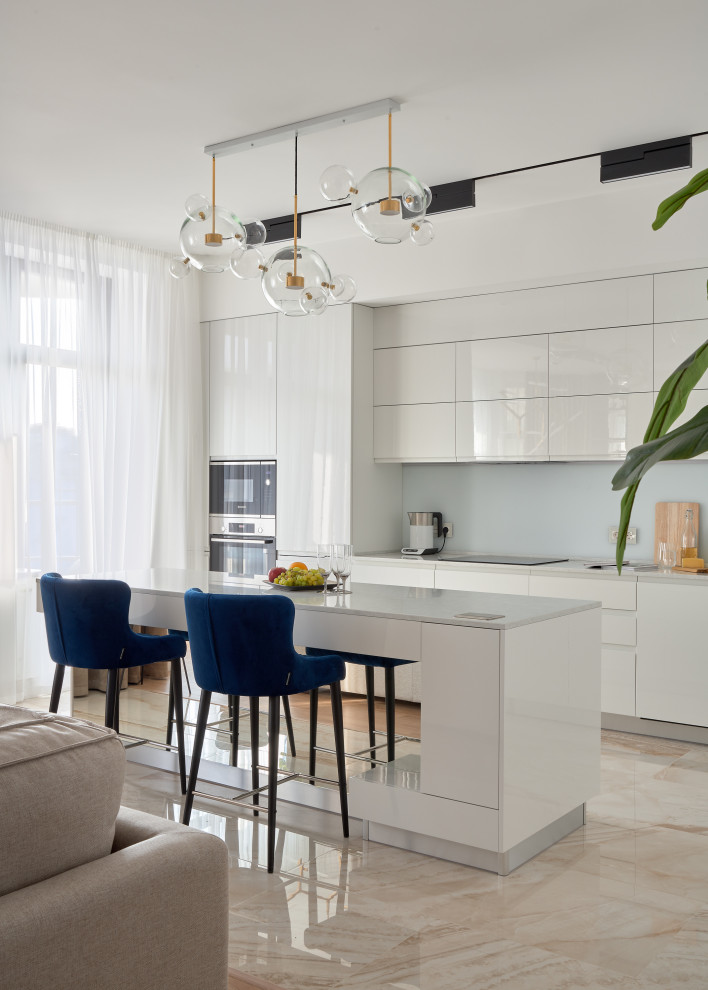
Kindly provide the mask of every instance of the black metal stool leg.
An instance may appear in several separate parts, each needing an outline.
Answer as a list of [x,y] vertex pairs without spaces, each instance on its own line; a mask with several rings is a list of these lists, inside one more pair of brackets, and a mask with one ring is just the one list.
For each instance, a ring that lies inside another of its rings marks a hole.
[[182,824],[189,825],[192,808],[194,792],[196,785],[204,738],[211,700],[212,692],[202,690],[197,717],[196,727],[191,760],[190,773],[182,818]]
[[58,709],[63,682],[65,669],[65,665],[56,664],[54,674],[49,706],[50,713],[56,713]]
[[120,733],[120,693],[125,672],[125,669],[118,669],[115,684],[114,715],[114,721],[113,726],[116,732]]
[[349,837],[349,831],[347,786],[345,762],[344,735],[342,707],[341,684],[337,681],[330,684],[331,701],[333,721],[338,779],[343,833],[344,837]]
[[[374,675],[374,668],[370,666],[365,666],[365,676],[369,735],[369,739],[372,757],[375,757],[375,698]],[[374,768],[376,764],[372,762],[371,766]]]
[[268,727],[268,799],[267,822],[267,872],[272,874],[274,870],[275,848],[275,835],[278,757],[280,726],[280,696],[269,696]]
[[231,727],[231,765],[236,766],[238,762],[239,724],[240,702],[240,696],[229,695],[229,700]]
[[[252,769],[252,788],[255,789],[259,787],[258,757],[259,745],[259,697],[250,697],[250,708],[251,753]],[[255,793],[253,801],[256,806],[259,804],[259,795]],[[254,816],[258,817],[258,811],[254,810]]]
[[106,727],[115,728],[115,687],[119,671],[115,669],[111,669],[107,671],[104,723]]
[[174,699],[174,707],[176,719],[179,773],[180,777],[180,787],[182,795],[186,793],[185,741],[184,736],[184,713],[182,691],[182,673],[180,659],[176,658],[171,661],[171,687]]
[[171,747],[172,740],[174,717],[174,695],[172,677],[171,675],[170,680],[168,698],[167,726],[166,731],[166,745]]
[[395,760],[395,667],[387,667],[385,670],[385,696],[386,718],[387,746],[387,757],[389,763]]
[[[309,748],[309,773],[312,777],[316,772],[316,755],[317,727],[318,703],[318,689],[314,689],[310,691],[310,715]],[[310,784],[314,785],[314,780],[310,779]]]
[[297,754],[296,751],[293,725],[289,700],[288,696],[282,696],[282,700],[287,732],[291,754],[294,758]]

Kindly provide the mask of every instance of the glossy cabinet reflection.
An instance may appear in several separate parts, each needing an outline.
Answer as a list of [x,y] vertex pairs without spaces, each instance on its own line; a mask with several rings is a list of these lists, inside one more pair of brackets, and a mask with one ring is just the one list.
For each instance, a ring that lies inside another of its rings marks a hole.
[[374,407],[374,457],[379,460],[442,461],[455,459],[455,402],[412,405],[387,405]]
[[374,353],[374,405],[412,404],[446,402],[454,399],[455,379],[455,344],[437,344],[433,345],[378,349]]
[[549,449],[551,460],[623,460],[629,449],[641,443],[654,406],[652,392],[626,394],[553,397],[549,400],[549,418],[550,426]]
[[540,398],[456,403],[456,454],[459,461],[548,460],[548,399]]
[[543,397],[548,395],[548,334],[460,342],[456,346],[456,401],[463,401],[513,399]]
[[652,325],[616,327],[552,334],[549,339],[549,395],[554,396],[609,394],[652,391]]
[[[708,319],[685,321],[659,324],[654,327],[654,372],[653,387],[657,392],[664,382],[685,359],[708,339]],[[699,385],[708,389],[708,376],[704,376]]]
[[227,320],[211,321],[209,329],[209,453],[212,458],[274,457],[276,450],[276,315],[262,315]]

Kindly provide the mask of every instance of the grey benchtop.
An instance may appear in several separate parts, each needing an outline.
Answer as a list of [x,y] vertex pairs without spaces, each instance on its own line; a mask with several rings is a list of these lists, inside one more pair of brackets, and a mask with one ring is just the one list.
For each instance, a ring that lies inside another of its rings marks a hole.
[[[625,566],[619,576],[615,567],[591,568],[585,566],[589,558],[572,558],[567,561],[548,564],[531,565],[517,564],[509,565],[459,561],[445,554],[420,557],[402,556],[400,551],[355,553],[354,560],[363,563],[384,563],[395,566],[434,570],[463,570],[515,574],[549,574],[571,577],[584,577],[627,582],[661,582],[673,585],[682,584],[708,587],[708,574],[684,574],[675,572],[645,571],[634,571]],[[651,561],[634,557],[636,564],[645,564]],[[466,551],[455,551],[455,556],[466,555]],[[552,556],[549,554],[539,554],[536,556]],[[607,559],[611,559],[611,552]]]
[[[310,610],[328,610],[334,613],[362,615],[392,619],[420,621],[504,630],[599,607],[599,602],[433,589],[359,583],[353,584],[351,594],[325,596],[318,591],[297,592],[273,588],[262,579],[227,579],[214,572],[178,570],[153,570],[99,576],[120,578],[129,584],[134,594],[182,595],[187,588],[197,587],[204,591],[229,594],[251,594],[288,595],[298,608]],[[492,620],[459,617],[465,612],[502,616]]]

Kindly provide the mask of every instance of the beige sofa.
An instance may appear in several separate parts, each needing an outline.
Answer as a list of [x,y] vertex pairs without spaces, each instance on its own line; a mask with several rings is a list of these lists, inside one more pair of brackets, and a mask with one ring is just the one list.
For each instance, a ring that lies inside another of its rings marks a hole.
[[216,837],[153,816],[120,807],[125,764],[124,748],[113,731],[83,721],[0,705],[0,985],[15,990],[225,990],[227,983],[228,923],[228,855],[226,845]]

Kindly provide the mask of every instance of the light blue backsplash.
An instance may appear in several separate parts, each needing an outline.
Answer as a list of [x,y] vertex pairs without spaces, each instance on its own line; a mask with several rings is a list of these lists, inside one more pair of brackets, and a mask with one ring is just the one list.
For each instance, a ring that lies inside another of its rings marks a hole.
[[[617,468],[617,463],[547,463],[539,464],[437,464],[403,465],[403,509],[419,511],[439,511],[454,524],[454,536],[445,549],[489,552],[612,558],[615,548],[608,542],[608,527],[618,523],[622,493],[611,491],[611,479]],[[704,557],[708,555],[708,461],[655,465],[641,483],[634,508],[631,524],[639,529],[637,547],[628,547],[626,559],[653,557],[655,502],[660,501],[694,501],[701,504],[699,550]],[[402,540],[407,543],[408,519],[404,512]]]

